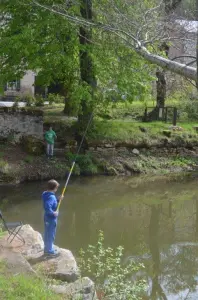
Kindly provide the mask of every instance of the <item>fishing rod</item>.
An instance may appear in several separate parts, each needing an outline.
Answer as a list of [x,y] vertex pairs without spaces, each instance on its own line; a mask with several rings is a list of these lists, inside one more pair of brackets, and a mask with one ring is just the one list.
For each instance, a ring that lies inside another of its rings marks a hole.
[[85,130],[79,146],[74,159],[67,178],[62,192],[60,201],[59,202],[57,207],[57,211],[59,211],[60,206],[65,193],[71,176],[75,165],[76,164],[76,160],[80,151],[86,135],[89,127],[93,118],[93,113],[92,113],[89,119],[87,126]]

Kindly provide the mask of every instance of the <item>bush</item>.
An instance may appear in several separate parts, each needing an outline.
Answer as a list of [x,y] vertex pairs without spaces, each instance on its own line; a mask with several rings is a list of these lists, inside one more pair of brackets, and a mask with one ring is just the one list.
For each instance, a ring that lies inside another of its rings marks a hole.
[[20,141],[20,143],[22,147],[28,154],[33,155],[40,155],[44,153],[45,149],[45,145],[43,141],[34,136],[23,136]]
[[50,105],[54,104],[52,103],[58,103],[56,104],[60,103],[64,103],[64,98],[65,100],[64,96],[62,96],[58,94],[48,94],[48,96],[47,100],[48,100]]
[[[80,169],[80,173],[84,175],[90,175],[97,174],[98,170],[97,166],[94,163],[91,156],[88,154],[79,154],[76,159],[76,167]],[[66,157],[72,165],[72,163],[77,155],[70,153],[66,153]]]
[[179,113],[181,114],[180,119],[183,117],[184,121],[186,120],[197,121],[198,119],[198,99],[189,99],[184,102],[180,104]]
[[45,99],[40,95],[36,95],[35,98],[35,106],[39,107],[44,106]]
[[26,106],[30,107],[31,106],[35,104],[35,98],[33,96],[29,95],[25,95],[23,98],[23,101],[26,102]]
[[145,291],[146,287],[144,281],[136,281],[132,283],[130,279],[133,274],[143,267],[143,265],[138,265],[130,261],[126,266],[122,264],[123,256],[123,251],[124,249],[120,246],[115,249],[109,248],[111,247],[105,248],[104,245],[104,236],[102,231],[100,231],[98,241],[96,246],[89,245],[87,251],[81,250],[80,253],[79,265],[82,276],[87,276],[91,278],[95,283],[97,293],[100,299],[127,300],[142,299],[142,296]]

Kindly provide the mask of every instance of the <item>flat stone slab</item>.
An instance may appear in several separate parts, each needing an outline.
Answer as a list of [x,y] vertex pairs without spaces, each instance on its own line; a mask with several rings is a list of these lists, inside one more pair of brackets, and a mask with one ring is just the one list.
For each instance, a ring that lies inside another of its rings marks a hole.
[[65,249],[57,248],[57,249],[60,253],[61,254],[57,257],[46,257],[42,255],[36,259],[39,260],[37,264],[38,265],[39,263],[39,268],[43,269],[52,278],[68,282],[73,282],[78,279],[79,275],[79,271],[78,270],[76,261],[71,251]]
[[67,300],[68,299],[72,299],[93,300],[97,300],[97,296],[96,296],[94,283],[88,278],[86,277],[79,279],[73,283],[61,285],[54,285],[50,287],[56,294],[60,294],[65,296]]

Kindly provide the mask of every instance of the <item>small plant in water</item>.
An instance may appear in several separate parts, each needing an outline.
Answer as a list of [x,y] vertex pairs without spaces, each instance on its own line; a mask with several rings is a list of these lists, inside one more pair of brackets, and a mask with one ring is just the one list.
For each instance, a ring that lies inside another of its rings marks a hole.
[[143,268],[143,265],[135,263],[131,261],[126,265],[123,264],[123,247],[120,246],[115,249],[109,247],[105,248],[104,243],[104,236],[102,231],[100,231],[98,241],[95,246],[89,245],[86,251],[80,249],[80,255],[79,266],[81,271],[81,275],[90,277],[94,282],[96,287],[97,295],[100,300],[106,299],[123,300],[135,300],[142,299],[142,294],[146,291],[146,286],[144,281],[134,281],[132,282],[130,278],[141,268]]

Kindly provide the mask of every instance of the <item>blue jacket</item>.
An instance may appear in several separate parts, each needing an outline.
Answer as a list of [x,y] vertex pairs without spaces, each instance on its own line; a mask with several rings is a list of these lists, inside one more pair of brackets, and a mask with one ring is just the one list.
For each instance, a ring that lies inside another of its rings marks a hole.
[[56,211],[58,203],[58,201],[54,193],[52,192],[44,191],[46,192],[43,192],[42,196],[44,212],[45,217],[49,218],[50,219],[55,219],[58,218],[54,216],[54,212]]

